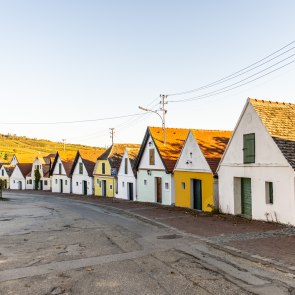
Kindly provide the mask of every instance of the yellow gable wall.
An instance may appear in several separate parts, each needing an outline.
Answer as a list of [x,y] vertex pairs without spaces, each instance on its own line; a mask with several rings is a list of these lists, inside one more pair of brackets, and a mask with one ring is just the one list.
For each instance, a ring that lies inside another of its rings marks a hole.
[[[105,180],[106,182],[106,196],[109,197],[114,197],[116,192],[116,185],[117,185],[115,177],[111,177],[111,168],[109,163],[108,160],[98,160],[94,174],[96,174],[94,177],[94,194],[97,196],[102,196],[102,181]],[[105,174],[102,174],[102,163],[105,163]],[[109,187],[113,186],[112,187],[112,188]]]
[[[192,172],[174,171],[175,193],[175,205],[180,207],[191,208],[191,179],[198,179],[202,181],[202,210],[207,212],[211,212],[213,208],[214,202],[214,181],[212,173],[196,172]],[[182,188],[182,182],[186,183],[185,184],[185,189]]]

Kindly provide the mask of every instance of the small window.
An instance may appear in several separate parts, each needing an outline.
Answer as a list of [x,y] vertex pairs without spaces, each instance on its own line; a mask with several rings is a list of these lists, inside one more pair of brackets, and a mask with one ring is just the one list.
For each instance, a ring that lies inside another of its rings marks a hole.
[[83,174],[83,163],[79,163],[79,174]]
[[105,163],[102,163],[102,174],[105,174]]
[[65,180],[65,185],[67,185],[67,180]]
[[124,187],[124,182],[122,182],[122,187]]
[[265,186],[266,198],[266,204],[273,204],[273,182],[265,182]]
[[149,149],[149,164],[151,165],[155,165],[155,150],[153,149]]
[[76,182],[76,186],[78,186],[78,182]]
[[27,180],[27,184],[29,184],[29,180]]
[[185,182],[182,182],[181,185],[182,189],[185,190]]
[[165,182],[165,190],[169,190],[169,183],[167,182]]
[[62,165],[63,164],[59,163],[59,174],[62,174]]
[[44,180],[44,185],[48,186],[46,185],[48,185],[48,181],[46,180]]
[[31,183],[29,184],[32,184],[32,180],[28,181]]
[[12,182],[15,183],[15,180]]
[[56,185],[58,181],[56,178],[55,181]]
[[148,180],[144,179],[144,185],[147,185],[147,181]]
[[255,163],[255,133],[250,133],[252,134],[244,134],[243,137],[243,152],[244,164]]
[[113,187],[113,186],[111,185],[109,186],[112,191]]
[[124,163],[125,161],[124,165],[125,163],[125,174],[128,174],[128,160],[126,157]]
[[1,171],[2,175],[3,177],[4,175],[4,170]]

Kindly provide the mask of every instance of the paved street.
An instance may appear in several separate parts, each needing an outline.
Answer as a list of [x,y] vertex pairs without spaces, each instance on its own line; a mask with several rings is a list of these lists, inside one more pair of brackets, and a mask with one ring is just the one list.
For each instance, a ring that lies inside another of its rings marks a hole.
[[[159,294],[295,294],[295,273],[285,265],[276,265],[265,263],[243,255],[239,255],[225,246],[252,241],[254,248],[258,235],[264,234],[264,240],[280,234],[280,239],[292,239],[293,229],[271,224],[253,223],[237,224],[235,233],[230,227],[230,222],[221,219],[214,222],[215,226],[209,227],[209,217],[203,217],[208,226],[206,231],[203,224],[202,229],[184,230],[186,219],[196,218],[191,214],[183,215],[183,211],[162,209],[144,204],[120,202],[110,205],[108,200],[93,203],[51,194],[40,195],[35,193],[10,192],[3,195],[10,201],[0,202],[0,294]],[[174,230],[177,213],[180,226]],[[217,229],[223,226],[225,234],[221,236]]]

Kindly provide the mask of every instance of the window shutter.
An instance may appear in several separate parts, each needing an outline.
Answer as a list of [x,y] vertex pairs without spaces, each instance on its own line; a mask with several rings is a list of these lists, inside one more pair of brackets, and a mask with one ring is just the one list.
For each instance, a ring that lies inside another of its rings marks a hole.
[[128,174],[128,160],[129,159],[125,158],[125,174]]
[[253,134],[244,134],[243,139],[243,146],[244,162],[245,164],[250,163],[255,163],[255,133],[251,133]]
[[149,152],[149,160],[150,164],[149,162],[150,165],[155,165],[155,150],[154,149],[150,149]]

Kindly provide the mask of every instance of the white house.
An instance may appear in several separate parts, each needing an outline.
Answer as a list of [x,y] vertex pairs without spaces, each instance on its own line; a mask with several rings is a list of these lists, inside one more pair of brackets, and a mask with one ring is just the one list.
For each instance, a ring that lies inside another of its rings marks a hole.
[[10,185],[10,177],[12,173],[15,166],[14,166],[7,164],[2,164],[0,167],[0,179],[4,181],[4,189],[9,189]]
[[[175,204],[174,180],[173,173],[174,168],[182,149],[184,143],[189,131],[188,129],[172,128],[166,128],[165,131],[161,128],[155,127],[148,127],[142,144],[139,153],[136,163],[137,177],[137,200],[145,202],[156,202],[168,205]],[[164,139],[166,136],[166,142]]]
[[116,195],[117,198],[120,198],[130,200],[136,200],[136,178],[135,161],[138,155],[139,149],[140,149],[140,145],[137,146],[139,147],[130,148],[126,148],[124,152],[124,153],[118,173],[118,192]]
[[38,185],[38,189],[41,190],[49,190],[51,189],[50,168],[50,163],[46,163],[45,159],[41,157],[36,157],[32,165],[30,173],[26,176],[26,189],[36,189],[35,172],[37,170],[39,170],[40,176],[40,180]]
[[295,192],[294,188],[295,176],[295,104],[281,103],[252,99],[248,99],[237,124],[233,134],[218,168],[219,182],[219,194],[220,208],[222,212],[233,214],[241,214],[249,217],[255,219],[278,222],[295,225]]
[[73,166],[72,181],[72,193],[77,194],[89,195],[93,195],[94,192],[93,173],[97,158],[106,150],[104,149],[96,149],[94,150],[82,150],[77,152],[74,162]]
[[10,189],[15,189],[22,190],[26,189],[26,177],[28,173],[30,173],[32,165],[31,163],[20,163],[16,164],[13,170],[9,180],[10,182]]
[[74,162],[75,157],[77,152],[58,151],[55,156],[51,170],[51,176],[52,174],[51,180],[52,192],[65,193],[71,193],[72,169]]

